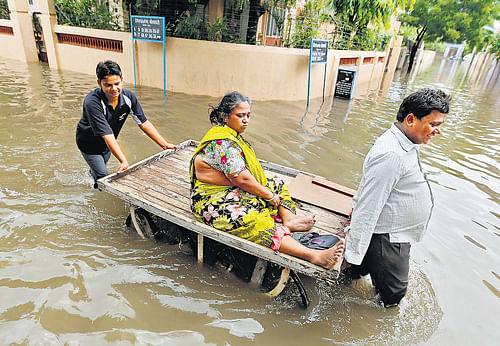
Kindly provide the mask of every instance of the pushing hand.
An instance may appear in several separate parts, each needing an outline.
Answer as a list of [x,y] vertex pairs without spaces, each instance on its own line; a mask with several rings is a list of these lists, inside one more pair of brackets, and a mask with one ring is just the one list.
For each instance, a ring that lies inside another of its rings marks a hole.
[[178,149],[177,145],[169,143],[165,143],[167,144],[161,146],[163,150],[172,149]]

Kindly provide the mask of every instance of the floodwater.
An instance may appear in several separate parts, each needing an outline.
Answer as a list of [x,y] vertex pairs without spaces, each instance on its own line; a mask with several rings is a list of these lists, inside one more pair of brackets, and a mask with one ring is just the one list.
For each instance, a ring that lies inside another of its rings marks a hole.
[[[187,246],[168,245],[141,239],[124,224],[128,207],[118,198],[92,189],[86,166],[74,143],[74,129],[80,117],[83,97],[96,85],[94,77],[70,72],[57,72],[36,64],[28,65],[0,58],[0,344],[94,344],[243,345],[257,343],[262,345],[395,344],[424,344],[443,345],[498,344],[500,325],[500,165],[499,161],[500,117],[500,80],[484,83],[470,82],[463,68],[437,62],[426,72],[416,76],[398,75],[380,91],[350,101],[328,99],[321,109],[319,100],[313,100],[309,112],[305,113],[305,102],[254,102],[251,125],[246,134],[261,158],[317,174],[355,189],[360,179],[363,159],[373,142],[394,120],[398,105],[406,94],[423,87],[440,87],[451,93],[454,100],[441,135],[422,148],[422,160],[435,194],[436,206],[424,241],[412,247],[409,292],[399,307],[387,310],[377,305],[366,285],[359,287],[330,286],[309,278],[303,278],[312,302],[307,310],[302,309],[293,286],[275,299],[269,299],[219,266],[198,265]],[[178,143],[189,138],[199,139],[209,126],[207,105],[218,101],[213,98],[175,94],[164,97],[161,89],[139,88],[137,93],[148,117],[170,141]],[[120,143],[131,163],[160,151],[129,119],[120,136]],[[114,170],[118,165],[113,158],[108,166]]]

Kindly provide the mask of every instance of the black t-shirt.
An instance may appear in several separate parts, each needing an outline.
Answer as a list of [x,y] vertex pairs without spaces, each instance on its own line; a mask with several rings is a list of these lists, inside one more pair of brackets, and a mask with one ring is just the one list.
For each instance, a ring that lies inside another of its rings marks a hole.
[[116,139],[129,113],[137,124],[142,124],[147,120],[135,94],[127,89],[123,89],[119,96],[119,101],[115,111],[110,105],[104,93],[100,88],[96,88],[85,97],[83,104],[83,113],[76,130],[76,140],[78,148],[82,151],[88,154],[100,154],[107,150],[107,146],[102,136],[113,133]]

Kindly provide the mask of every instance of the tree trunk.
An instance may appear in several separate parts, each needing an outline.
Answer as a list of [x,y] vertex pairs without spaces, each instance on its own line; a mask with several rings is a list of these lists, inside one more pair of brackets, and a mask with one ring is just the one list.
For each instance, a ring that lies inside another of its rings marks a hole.
[[411,72],[414,62],[414,61],[417,51],[421,44],[424,35],[427,30],[427,24],[425,24],[422,28],[420,32],[418,32],[417,37],[414,44],[412,45],[409,59],[409,63],[407,73]]

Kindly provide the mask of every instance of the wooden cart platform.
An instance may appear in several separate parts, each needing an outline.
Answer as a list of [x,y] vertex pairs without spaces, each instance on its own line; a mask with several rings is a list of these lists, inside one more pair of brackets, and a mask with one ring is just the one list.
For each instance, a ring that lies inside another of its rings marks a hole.
[[[261,263],[267,261],[273,262],[290,270],[316,278],[334,281],[338,278],[340,264],[330,271],[304,260],[278,252],[227,233],[215,229],[197,221],[190,211],[190,203],[189,163],[197,145],[197,141],[189,140],[178,145],[178,150],[165,150],[131,166],[125,171],[121,173],[115,173],[103,178],[98,181],[99,189],[116,196],[131,204],[131,210],[133,214],[134,206],[142,208],[157,216],[194,232],[198,233],[198,261],[203,262],[203,237],[208,237],[216,241],[258,257]],[[303,202],[297,203],[297,214],[315,213],[317,222],[312,230],[321,233],[327,232],[342,235],[342,224],[347,218],[322,208]],[[261,160],[262,165],[267,175],[278,175],[287,183],[294,179],[299,173],[310,174]],[[262,276],[263,265],[256,265],[251,281],[258,283]]]

